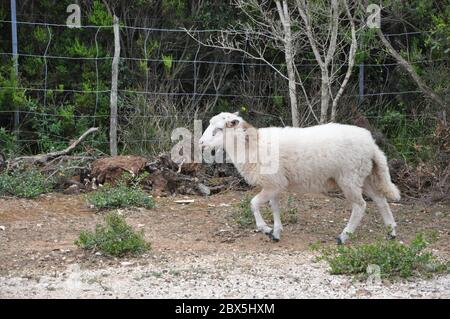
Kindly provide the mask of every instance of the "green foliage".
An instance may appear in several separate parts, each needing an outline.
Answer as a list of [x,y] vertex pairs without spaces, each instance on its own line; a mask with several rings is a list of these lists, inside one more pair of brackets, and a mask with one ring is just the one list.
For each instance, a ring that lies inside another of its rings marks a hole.
[[49,37],[48,30],[42,27],[37,26],[33,31],[34,36],[37,41],[42,44],[47,43]]
[[[194,21],[201,21],[203,26],[206,28],[222,28],[226,29],[231,25],[233,25],[237,22],[239,13],[235,8],[225,1],[214,1],[210,0],[204,2],[200,10],[192,12],[194,15],[188,18]],[[220,14],[216,13],[220,12]]]
[[213,111],[214,113],[227,112],[235,112],[234,105],[232,105],[229,101],[222,98],[219,98],[217,103]]
[[0,174],[0,196],[10,195],[20,197],[32,198],[45,193],[51,192],[55,184],[55,180],[46,176],[36,169],[32,168],[30,169],[26,169],[9,172],[4,172]]
[[[241,107],[260,112],[248,113],[250,122],[258,127],[289,124],[290,110],[283,93],[288,91],[286,79],[277,76],[267,67],[250,67],[238,65],[252,60],[237,52],[232,53],[204,47],[199,51],[195,41],[178,32],[154,32],[121,28],[121,55],[128,59],[121,59],[119,82],[119,150],[127,153],[154,154],[171,148],[170,134],[173,128],[193,121],[185,115],[205,119],[213,113],[225,111],[235,112]],[[103,152],[108,152],[109,108],[113,35],[112,28],[89,28],[75,29],[40,26],[24,25],[19,28],[19,51],[26,54],[43,54],[49,42],[48,55],[93,58],[100,59],[45,59],[41,57],[21,56],[19,62],[19,79],[15,79],[9,54],[0,57],[0,122],[3,152],[43,153],[65,147],[68,141],[78,136],[90,126],[100,127],[100,133],[84,143]],[[448,20],[450,7],[441,1],[413,0],[407,3],[383,0],[380,4],[386,8],[383,29],[388,33],[399,33],[420,30],[424,33],[389,37],[395,48],[410,61],[423,60],[441,60],[428,63],[412,63],[415,69],[435,92],[444,98],[449,86],[448,61],[450,30]],[[121,1],[81,1],[82,25],[111,26],[113,12],[120,13],[120,25],[163,28],[226,29],[239,23],[255,27],[254,22],[243,14],[241,10],[225,1],[147,0],[128,1],[125,11]],[[382,133],[387,129],[389,138],[406,160],[416,162],[433,158],[433,146],[428,143],[432,125],[419,119],[423,115],[434,116],[443,112],[421,94],[396,94],[367,96],[359,109],[365,115],[372,114],[377,118],[388,110],[406,115],[405,120],[387,113],[380,126]],[[365,89],[366,93],[414,91],[418,87],[381,45],[375,29],[360,27],[358,31],[358,47],[356,63],[365,62]],[[66,2],[42,0],[21,8],[21,20],[36,21],[34,17],[45,16],[47,22],[56,23],[66,16]],[[320,76],[318,69],[300,66],[298,71],[317,113],[318,109],[314,96]],[[282,52],[265,37],[261,37],[264,47],[264,58],[276,65],[280,72],[287,72]],[[353,75],[342,99],[341,104],[352,106],[358,103],[356,96],[357,76]],[[302,46],[298,54],[296,64],[315,64],[314,56],[309,47]],[[305,105],[299,94],[299,111],[303,126],[315,124]],[[13,115],[11,109],[21,109],[20,133],[12,143]],[[235,64],[223,65],[213,63],[175,64],[175,60],[193,60],[196,55],[198,60],[227,61]],[[346,59],[344,54],[336,58],[336,78],[343,78],[346,68],[339,65]],[[325,25],[325,15],[313,13],[312,22],[315,26]],[[8,20],[9,2],[0,2],[0,16]],[[353,107],[339,108],[338,121],[350,119],[347,113]],[[319,12],[329,12],[329,1],[318,1]],[[192,93],[195,88],[199,94],[190,99],[183,96],[162,93]],[[0,33],[10,34],[10,23],[0,23]],[[2,52],[10,52],[11,40],[9,36],[4,40]],[[249,12],[259,20],[261,16],[251,2]],[[130,94],[124,90],[154,92],[155,94]],[[291,24],[294,32],[302,26],[294,19]],[[40,92],[45,76],[47,81],[47,93]],[[367,13],[356,8],[355,15],[364,18]],[[369,64],[391,64],[383,68]],[[418,120],[408,121],[410,115],[415,115]],[[241,35],[236,35],[236,41],[245,40]],[[344,41],[351,40],[347,30]],[[252,95],[269,97],[254,99]],[[153,63],[161,58],[163,63]],[[147,59],[137,61],[133,57]],[[213,83],[207,79],[213,75]],[[273,3],[266,6],[273,8]]]
[[450,271],[450,262],[442,263],[430,252],[425,251],[429,244],[435,239],[433,235],[418,234],[409,245],[403,244],[395,240],[380,240],[374,243],[349,246],[339,246],[336,248],[323,249],[318,259],[327,261],[333,274],[338,274],[355,275],[365,278],[369,275],[367,271],[369,265],[376,265],[380,267],[380,276],[383,278],[407,277],[424,275],[427,276],[433,273],[440,273]]
[[399,152],[407,161],[415,163],[431,159],[433,155],[433,145],[430,145],[429,140],[431,139],[433,126],[422,118],[412,119],[407,119],[406,112],[402,112],[393,110],[389,110],[380,118],[379,126]]
[[162,57],[163,63],[167,73],[169,73],[172,68],[173,63],[173,59],[172,55],[162,55]]
[[72,45],[73,46],[71,46],[67,48],[67,52],[70,56],[79,57],[95,57],[96,55],[96,51],[95,47],[90,47],[88,46],[77,38],[76,37]]
[[93,2],[93,6],[92,7],[91,12],[88,17],[89,22],[95,25],[103,26],[112,25],[113,23],[113,19],[101,1],[97,0]]
[[16,138],[14,134],[7,131],[5,128],[1,127],[0,130],[0,149],[7,154],[10,154],[15,153],[17,147],[15,146],[17,145]]
[[272,99],[273,101],[274,106],[279,107],[277,108],[281,108],[284,104],[284,97],[281,95],[273,95]]
[[94,232],[87,230],[81,231],[79,237],[75,242],[76,245],[84,249],[99,251],[111,256],[120,257],[127,255],[138,255],[143,253],[151,248],[151,244],[145,241],[143,231],[138,232],[134,231],[132,227],[126,223],[124,217],[115,212],[112,212],[107,214],[105,219],[106,225],[97,225]]
[[239,226],[244,227],[249,227],[254,226],[255,222],[254,216],[252,211],[251,208],[251,197],[247,195],[245,195],[245,197],[241,199],[240,203],[238,204],[237,209],[233,216],[235,221]]
[[433,27],[431,31],[425,40],[425,44],[428,45],[435,56],[447,56],[450,52],[450,26],[449,21],[450,13],[450,9],[448,6],[445,8],[446,12],[446,16],[432,16],[433,23]]
[[187,1],[185,0],[163,0],[162,2],[162,6],[163,12],[167,14],[167,13],[171,12],[175,13],[176,16],[181,17],[187,5]]
[[123,180],[115,186],[105,185],[98,190],[87,195],[88,202],[98,209],[107,209],[125,207],[142,207],[150,209],[155,207],[154,200],[144,191],[136,186],[127,186]]
[[28,101],[24,91],[18,88],[19,86],[18,80],[15,75],[12,61],[11,59],[10,63],[0,68],[0,84],[2,88],[0,91],[0,110],[4,109],[8,109],[8,110],[12,107],[26,105]]
[[22,57],[22,59],[20,69],[23,77],[30,78],[32,78],[41,75],[41,73],[44,67],[44,59],[40,57]]

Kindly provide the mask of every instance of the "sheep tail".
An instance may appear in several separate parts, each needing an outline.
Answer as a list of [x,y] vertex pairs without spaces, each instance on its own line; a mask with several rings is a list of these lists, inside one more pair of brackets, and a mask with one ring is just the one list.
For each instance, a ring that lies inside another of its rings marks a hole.
[[390,175],[387,161],[386,157],[382,151],[376,146],[373,159],[374,166],[373,167],[372,176],[373,186],[380,192],[385,195],[387,199],[397,201],[401,198],[399,190],[396,185],[392,183]]

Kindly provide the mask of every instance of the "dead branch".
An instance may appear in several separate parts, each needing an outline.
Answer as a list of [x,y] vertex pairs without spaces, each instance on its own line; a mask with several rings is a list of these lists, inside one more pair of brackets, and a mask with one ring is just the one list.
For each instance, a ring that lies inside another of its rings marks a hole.
[[51,160],[55,159],[59,157],[67,155],[70,153],[90,134],[98,131],[98,128],[90,128],[80,136],[80,137],[64,150],[52,152],[46,154],[42,154],[33,156],[28,156],[18,157],[7,162],[7,169],[9,170],[17,167],[20,163],[35,164],[44,164]]
[[395,50],[391,44],[384,35],[381,29],[377,28],[377,33],[380,39],[388,51],[397,61],[410,75],[417,85],[422,92],[445,109],[446,105],[445,102],[426,84],[416,72],[410,63],[405,59]]

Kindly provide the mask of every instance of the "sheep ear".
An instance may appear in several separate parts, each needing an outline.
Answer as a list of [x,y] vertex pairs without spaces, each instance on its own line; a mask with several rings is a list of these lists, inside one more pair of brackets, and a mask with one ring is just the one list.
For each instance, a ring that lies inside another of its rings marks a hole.
[[230,121],[226,123],[226,127],[228,128],[232,128],[237,126],[239,124],[239,120],[235,119],[235,120]]
[[239,111],[232,113],[237,116],[241,115],[239,113]]

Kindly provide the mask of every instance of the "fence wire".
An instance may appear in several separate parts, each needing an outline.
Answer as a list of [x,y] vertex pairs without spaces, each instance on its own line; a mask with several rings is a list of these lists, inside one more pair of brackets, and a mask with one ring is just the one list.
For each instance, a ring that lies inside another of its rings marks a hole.
[[[163,84],[170,83],[165,91],[157,87],[150,89],[150,77],[148,69],[167,68],[168,59],[148,56],[147,47],[150,35],[159,34],[160,39],[164,39],[164,34],[173,33],[186,35],[184,28],[158,28],[120,25],[120,29],[145,32],[145,40],[143,44],[144,56],[121,56],[120,60],[125,63],[145,63],[145,75],[126,75],[126,80],[131,80],[132,84],[145,81],[145,86],[140,83],[135,89],[122,82],[118,91],[122,101],[132,95],[137,96],[165,98],[175,97],[189,99],[194,107],[190,112],[170,114],[170,110],[162,110],[167,114],[141,114],[142,110],[135,112],[129,110],[119,114],[119,120],[125,128],[124,122],[131,118],[136,121],[181,119],[190,120],[197,118],[197,114],[212,115],[211,107],[203,113],[198,105],[203,98],[214,99],[216,106],[220,98],[243,101],[256,100],[264,100],[266,104],[273,103],[280,95],[287,100],[288,91],[285,84],[283,88],[278,87],[270,94],[254,94],[250,88],[247,92],[229,93],[234,89],[218,83],[219,79],[199,74],[203,66],[214,67],[240,67],[241,77],[223,78],[222,82],[240,87],[260,85],[271,82],[272,78],[263,79],[255,77],[250,84],[246,80],[253,68],[271,68],[266,64],[247,59],[244,55],[239,59],[227,61],[218,60],[208,56],[201,56],[199,45],[195,55],[189,58],[170,58],[170,65],[175,69],[179,64],[192,67],[193,75],[190,79],[183,73],[182,77],[161,79],[159,73],[152,76]],[[54,33],[51,28],[67,28],[66,24],[42,22],[17,21],[18,26],[45,27],[48,37],[44,52],[40,53],[19,51],[18,55],[20,68],[20,59],[29,58],[42,59],[44,66],[44,76],[40,84],[21,86],[0,86],[0,90],[21,91],[27,94],[42,93],[43,109],[51,105],[50,96],[54,94],[95,94],[95,102],[92,114],[71,114],[72,119],[90,119],[94,125],[109,118],[109,114],[98,114],[102,95],[110,94],[112,89],[102,88],[99,69],[99,63],[111,63],[113,57],[108,55],[100,55],[98,35],[101,30],[112,29],[112,25],[82,25],[80,33],[85,29],[94,31],[95,56],[76,56],[52,54],[51,47],[54,42]],[[95,62],[95,89],[68,87],[63,83],[49,82],[49,77],[57,77],[50,60],[62,60],[72,63]],[[0,109],[0,116],[11,115],[16,112],[26,119],[27,115],[48,118],[63,118],[56,107],[54,113],[44,110],[29,110],[26,105],[18,105],[17,108]],[[363,94],[344,93],[341,98],[354,98],[413,95],[422,94],[421,90],[387,91],[368,91]],[[200,34],[225,33],[250,35],[247,30],[191,29],[190,33]],[[167,143],[170,136],[161,136],[154,138],[136,138],[126,141],[130,144]],[[375,68],[391,68],[399,65],[398,61],[387,63],[359,63],[354,67]],[[314,71],[318,66],[313,59],[302,59],[295,66]],[[430,30],[385,34],[386,37],[403,36],[413,36],[430,33]],[[414,65],[448,62],[448,59],[423,59],[408,62]],[[41,138],[18,138],[15,143],[41,143]],[[1,45],[0,57],[10,58],[14,55]],[[48,133],[51,137],[64,142],[70,141],[70,137]],[[273,116],[288,124],[291,118],[284,116]],[[33,137],[33,132],[21,129],[22,134]],[[271,64],[280,69],[286,66],[282,63]],[[407,121],[413,120],[414,115],[404,115]],[[185,90],[183,85],[175,85],[187,82],[189,89]],[[368,116],[369,119],[381,120],[379,116]],[[310,76],[306,80],[318,80],[317,76]],[[181,51],[176,48],[169,48],[171,53]],[[98,141],[97,144],[107,145],[109,141]],[[0,23],[12,23],[8,20],[0,20]],[[416,136],[425,140],[430,136]],[[174,87],[179,89],[176,91],[169,91]],[[349,65],[342,61],[341,66]],[[260,36],[265,34],[255,33]],[[278,76],[273,74],[273,79]],[[199,88],[202,82],[203,87]]]

